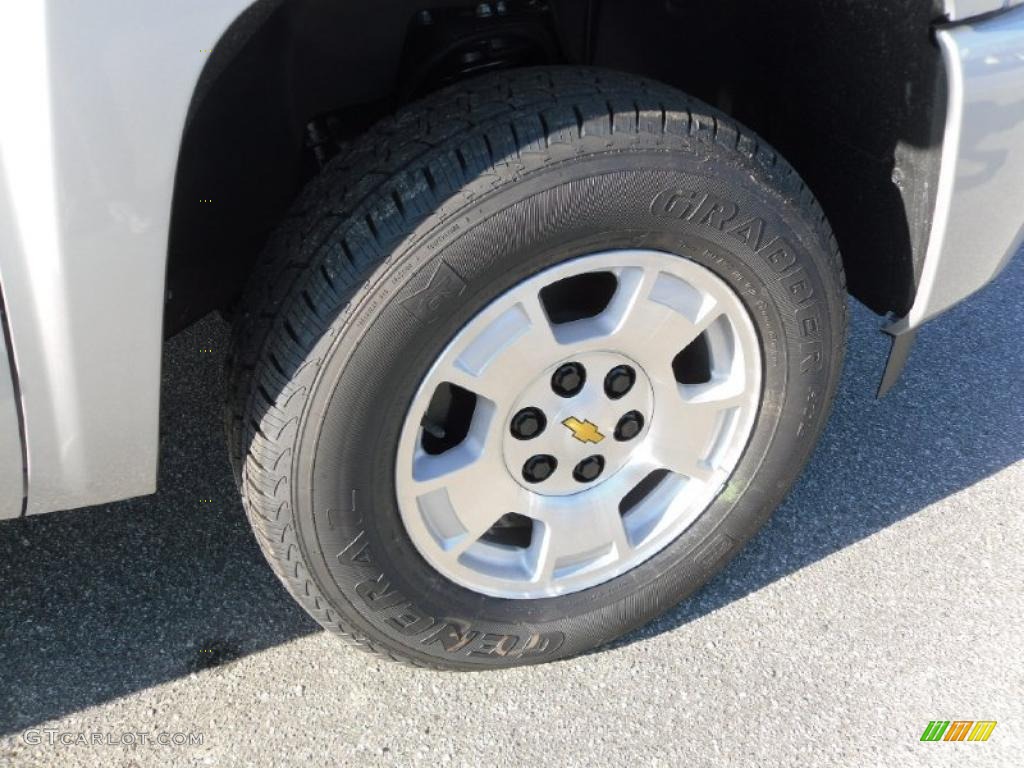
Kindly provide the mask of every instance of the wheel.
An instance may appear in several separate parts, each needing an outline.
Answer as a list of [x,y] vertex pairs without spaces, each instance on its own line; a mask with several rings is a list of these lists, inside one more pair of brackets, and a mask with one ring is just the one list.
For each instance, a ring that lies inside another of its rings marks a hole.
[[794,171],[757,137],[720,113],[668,87],[626,75],[589,69],[543,68],[493,74],[436,94],[384,121],[340,155],[309,185],[265,252],[246,290],[228,361],[228,440],[245,507],[264,552],[284,584],[317,621],[353,643],[415,665],[455,669],[502,667],[562,658],[603,644],[675,605],[710,579],[764,522],[796,478],[824,425],[840,372],[846,324],[845,285],[836,245],[820,208]]

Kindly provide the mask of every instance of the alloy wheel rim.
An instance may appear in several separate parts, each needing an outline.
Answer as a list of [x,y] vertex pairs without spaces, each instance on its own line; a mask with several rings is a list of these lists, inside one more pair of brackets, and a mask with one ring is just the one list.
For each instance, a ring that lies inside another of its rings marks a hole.
[[616,250],[581,256],[544,270],[504,292],[467,323],[446,346],[422,380],[406,415],[398,443],[395,489],[403,524],[415,548],[434,569],[458,585],[495,598],[533,599],[568,594],[614,579],[654,556],[690,526],[720,493],[749,442],[761,397],[761,352],[752,318],[738,295],[711,270],[685,257],[654,250]]

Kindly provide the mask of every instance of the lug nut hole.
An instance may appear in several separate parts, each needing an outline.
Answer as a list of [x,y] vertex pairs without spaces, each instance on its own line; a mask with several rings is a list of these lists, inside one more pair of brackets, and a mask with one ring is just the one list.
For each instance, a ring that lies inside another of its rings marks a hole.
[[573,475],[574,479],[581,483],[588,483],[597,479],[603,471],[605,463],[604,458],[599,455],[592,455],[580,461],[573,470]]
[[614,436],[617,441],[627,441],[633,439],[642,431],[644,424],[644,419],[641,413],[635,410],[626,413],[621,417],[614,430]]
[[607,396],[612,399],[619,399],[629,392],[632,388],[636,380],[636,375],[635,371],[631,366],[625,365],[618,365],[611,369],[605,377],[604,385],[604,389]]
[[586,381],[586,372],[583,366],[576,362],[570,362],[562,365],[552,374],[551,385],[554,392],[561,397],[573,397],[581,391]]
[[539,408],[528,407],[520,410],[513,416],[510,427],[511,435],[518,440],[526,440],[533,439],[544,431],[547,422],[544,414]]
[[554,456],[543,454],[530,457],[524,464],[522,472],[524,478],[527,482],[534,483],[538,483],[543,481],[550,477],[557,467],[557,461]]

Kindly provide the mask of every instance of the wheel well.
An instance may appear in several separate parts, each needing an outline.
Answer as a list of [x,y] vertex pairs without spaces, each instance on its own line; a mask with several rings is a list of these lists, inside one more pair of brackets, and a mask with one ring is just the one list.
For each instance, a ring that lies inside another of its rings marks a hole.
[[932,208],[944,100],[939,55],[931,39],[931,24],[939,15],[938,3],[841,0],[799,0],[783,7],[768,0],[723,0],[711,4],[684,0],[567,0],[445,1],[442,8],[421,0],[328,2],[324,0],[257,0],[225,31],[203,71],[190,107],[177,168],[169,244],[165,327],[170,335],[214,308],[231,308],[263,243],[301,188],[333,151],[406,102],[481,71],[538,64],[585,63],[623,70],[665,81],[721,108],[765,137],[794,165],[820,200],[839,241],[852,293],[877,312],[905,313],[913,299]]

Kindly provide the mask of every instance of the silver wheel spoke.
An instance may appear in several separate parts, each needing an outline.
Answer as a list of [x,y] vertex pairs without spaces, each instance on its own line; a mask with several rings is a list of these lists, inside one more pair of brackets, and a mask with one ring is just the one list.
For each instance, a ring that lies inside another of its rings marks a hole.
[[610,494],[591,495],[584,492],[577,501],[546,504],[543,514],[544,537],[540,557],[533,578],[538,584],[547,585],[606,560],[625,557],[630,548],[616,500],[612,500]]
[[485,462],[458,469],[447,475],[422,483],[422,491],[417,498],[420,511],[428,525],[439,539],[441,548],[450,559],[455,559],[482,536],[501,516],[524,508],[525,492],[514,481],[498,482],[493,477],[498,473]]
[[412,489],[422,525],[433,535],[446,559],[454,560],[485,533],[503,514],[522,511],[529,503],[527,492],[508,475],[501,458],[497,424],[487,424],[478,435],[471,434],[460,448],[438,456],[429,456],[419,451],[416,460]]
[[712,448],[717,429],[729,412],[743,403],[743,394],[730,394],[722,391],[722,397],[695,397],[687,400],[682,392],[686,390],[674,381],[665,384],[657,401],[655,419],[649,437],[651,459],[665,468],[682,475],[706,482],[712,479],[716,468],[705,459]]
[[649,267],[619,269],[619,287],[610,305],[598,316],[572,323],[555,331],[561,341],[578,352],[613,347],[630,350],[630,356],[645,366],[652,378],[660,376],[671,377],[671,359],[710,327],[724,313],[716,293],[703,292],[686,282],[660,269]]
[[536,373],[539,359],[556,361],[563,353],[555,338],[536,292],[523,296],[509,308],[487,319],[478,333],[468,337],[455,349],[450,362],[440,373],[442,378],[497,403],[503,403],[514,398],[522,388]]
[[626,316],[615,336],[615,341],[634,352],[649,369],[651,375],[671,376],[670,364],[673,356],[694,341],[722,313],[718,301],[713,295],[699,292],[688,283],[657,269],[647,269],[636,287]]

